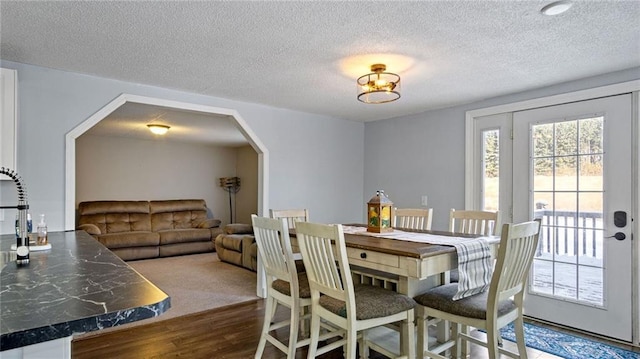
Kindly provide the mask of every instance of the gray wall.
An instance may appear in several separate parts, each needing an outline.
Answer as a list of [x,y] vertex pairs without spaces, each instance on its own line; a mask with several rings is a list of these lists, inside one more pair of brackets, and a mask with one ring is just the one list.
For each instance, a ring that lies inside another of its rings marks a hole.
[[[160,138],[152,140],[142,140],[122,137],[89,135],[85,133],[76,140],[76,205],[82,201],[103,200],[154,200],[177,199],[204,199],[213,216],[221,220],[225,224],[229,222],[228,193],[218,186],[220,177],[232,177],[237,175],[236,171],[239,148],[212,146],[171,141]],[[257,209],[257,192],[252,198],[246,198],[247,205]],[[251,149],[253,156],[257,158],[256,152]],[[252,176],[257,177],[256,169]]]
[[420,207],[420,195],[428,195],[428,207],[434,208],[432,228],[439,230],[448,230],[449,208],[464,208],[464,187],[465,115],[466,111],[565,93],[618,83],[640,79],[640,67],[627,70],[534,90],[455,107],[425,112],[420,114],[398,118],[366,123],[365,127],[364,164],[365,171],[363,197],[367,200],[374,195],[377,189],[383,189],[397,207]]
[[[119,95],[125,93],[237,110],[270,152],[269,207],[286,208],[303,206],[309,208],[315,220],[330,223],[362,220],[364,125],[361,123],[255,104],[205,96],[167,89],[67,72],[6,61],[1,61],[0,66],[18,70],[18,104],[17,171],[25,179],[32,213],[46,213],[50,231],[64,230],[65,135]],[[2,204],[11,204],[17,201],[13,182],[0,181],[0,196]],[[4,221],[0,222],[0,234],[13,233],[15,213],[7,209]]]

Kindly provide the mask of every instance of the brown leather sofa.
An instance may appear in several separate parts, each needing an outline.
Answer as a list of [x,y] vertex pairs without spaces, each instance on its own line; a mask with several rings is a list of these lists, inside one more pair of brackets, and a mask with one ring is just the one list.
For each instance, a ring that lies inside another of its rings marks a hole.
[[208,252],[214,252],[213,240],[219,234],[223,232],[220,226],[220,220],[207,218],[207,209],[205,201],[201,199],[182,199],[177,200],[143,201],[93,201],[81,202],[78,207],[79,216],[77,229],[86,231],[124,260],[132,260]]
[[224,227],[224,233],[217,235],[214,240],[216,251],[220,260],[229,263],[237,265],[255,271],[257,270],[257,245],[254,238],[252,226],[247,224],[229,224]]

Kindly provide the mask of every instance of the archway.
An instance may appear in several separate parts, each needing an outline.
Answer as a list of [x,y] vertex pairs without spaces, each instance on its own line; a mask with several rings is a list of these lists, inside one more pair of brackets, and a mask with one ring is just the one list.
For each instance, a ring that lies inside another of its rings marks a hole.
[[268,211],[268,150],[236,110],[222,108],[148,97],[126,94],[121,94],[72,130],[66,135],[65,160],[65,230],[75,230],[76,167],[76,139],[125,103],[133,103],[151,105],[183,110],[227,116],[235,122],[236,126],[257,153],[258,157],[258,215],[265,215]]

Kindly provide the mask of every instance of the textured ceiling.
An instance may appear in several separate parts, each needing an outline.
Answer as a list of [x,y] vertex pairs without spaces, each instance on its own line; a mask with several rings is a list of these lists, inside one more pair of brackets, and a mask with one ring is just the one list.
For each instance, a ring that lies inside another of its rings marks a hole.
[[[165,140],[175,142],[182,142],[231,147],[240,147],[249,143],[237,128],[235,122],[228,116],[174,109],[152,105],[128,102],[121,106],[84,134],[99,136],[111,136],[147,140]],[[161,136],[154,135],[148,130],[147,124],[158,124],[171,126],[167,135]]]
[[[640,1],[576,1],[568,12],[551,18],[538,12],[548,1],[475,1],[295,2],[133,1],[127,2],[95,1],[14,2],[2,0],[0,4],[0,58],[7,60],[279,107],[359,121],[386,119],[532,89],[624,69],[640,66]],[[395,103],[369,105],[357,102],[355,79],[368,71],[370,64],[384,62],[389,70],[402,76],[402,98]]]

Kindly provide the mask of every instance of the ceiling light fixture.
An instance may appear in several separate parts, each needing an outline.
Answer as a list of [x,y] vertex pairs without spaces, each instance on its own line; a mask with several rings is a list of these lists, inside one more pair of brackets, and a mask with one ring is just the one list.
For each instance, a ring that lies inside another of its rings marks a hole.
[[359,101],[371,104],[377,104],[391,102],[400,98],[400,78],[397,74],[386,72],[386,64],[375,64],[371,66],[371,73],[362,76],[358,78],[357,83],[358,94],[357,97]]
[[543,7],[540,11],[542,14],[550,16],[558,15],[567,11],[573,4],[569,1],[562,0],[560,1],[553,2]]
[[163,135],[167,133],[167,132],[170,128],[170,126],[158,124],[148,124],[147,126],[151,132],[157,135]]

